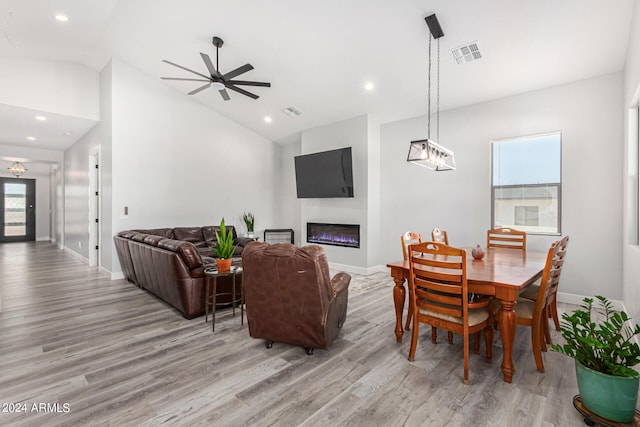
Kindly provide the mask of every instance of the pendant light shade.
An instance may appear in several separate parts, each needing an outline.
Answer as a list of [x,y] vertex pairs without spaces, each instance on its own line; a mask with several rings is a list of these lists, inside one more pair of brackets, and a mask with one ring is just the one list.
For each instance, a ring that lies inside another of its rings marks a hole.
[[411,141],[407,161],[436,171],[455,170],[456,168],[454,154],[452,151],[429,139]]

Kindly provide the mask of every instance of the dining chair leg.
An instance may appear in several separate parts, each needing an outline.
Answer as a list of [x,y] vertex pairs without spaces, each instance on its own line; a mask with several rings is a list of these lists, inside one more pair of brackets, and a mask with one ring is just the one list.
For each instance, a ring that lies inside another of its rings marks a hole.
[[413,298],[410,297],[409,299],[408,314],[405,326],[405,330],[410,330],[411,322],[413,318],[414,304]]
[[533,353],[538,373],[539,372],[544,373],[544,368],[541,351],[543,345],[542,340],[543,342],[541,331],[541,323],[537,322],[533,322],[531,336]]
[[550,307],[551,316],[553,319],[556,331],[560,331],[560,326],[558,316],[557,307],[555,297]]
[[[544,336],[543,344],[544,343],[551,345],[552,343],[551,337],[550,333],[549,322],[548,318],[544,317],[544,319],[542,319],[543,324],[542,325]],[[543,351],[546,351],[546,346],[544,346]]]
[[468,376],[469,354],[469,339],[468,335],[463,335],[464,339],[463,341],[464,347],[464,376],[463,378],[464,384],[468,384]]
[[540,335],[540,345],[541,351],[546,352],[547,348],[546,344],[549,343],[550,345],[550,338],[551,340],[549,329],[549,321],[547,316],[550,312],[549,307],[545,306],[543,309],[543,313],[540,317],[539,331]]
[[431,329],[431,339],[433,344],[436,344],[437,342],[437,328],[434,326],[432,326]]
[[492,357],[492,352],[493,338],[494,334],[493,329],[490,322],[490,324],[485,327],[484,330],[484,335],[486,347],[486,353],[485,353],[487,361],[491,361]]
[[447,338],[448,344],[453,344],[453,332],[448,331],[448,335]]
[[475,354],[479,354],[480,350],[480,341],[481,331],[476,332],[473,337],[474,343],[474,352]]
[[415,354],[417,345],[419,326],[419,322],[417,322],[417,319],[414,319],[414,323],[412,331],[410,348],[409,353],[408,360],[413,362]]

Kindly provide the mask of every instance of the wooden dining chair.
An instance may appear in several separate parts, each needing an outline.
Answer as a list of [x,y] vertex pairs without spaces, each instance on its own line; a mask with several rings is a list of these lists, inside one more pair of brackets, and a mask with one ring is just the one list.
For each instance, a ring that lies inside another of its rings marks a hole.
[[[409,293],[414,305],[412,337],[408,359],[414,361],[419,333],[419,324],[424,323],[463,335],[464,361],[463,383],[468,384],[469,336],[484,330],[487,360],[491,360],[493,332],[492,327],[493,317],[489,307],[492,297],[487,297],[477,302],[469,302],[468,293],[466,262],[466,251],[435,242],[426,242],[409,246],[409,263],[410,267],[409,284]],[[479,353],[479,341],[474,347],[474,351]]]
[[[551,291],[558,286],[560,276],[564,262],[569,238],[567,236],[558,241],[554,242],[551,246],[548,252],[540,284],[538,290],[538,295],[535,301],[523,298],[519,298],[514,307],[517,319],[517,325],[519,325],[531,327],[531,337],[532,349],[536,366],[538,371],[544,373],[544,368],[541,351],[546,351],[546,343],[551,343],[548,321],[548,305],[551,304]],[[492,304],[495,315],[501,306],[494,301]]]
[[495,247],[496,248],[503,248],[518,249],[526,252],[526,232],[521,231],[511,228],[495,228],[487,231],[487,248]]
[[[550,287],[549,292],[547,299],[547,317],[552,319],[556,330],[559,331],[560,329],[559,319],[557,309],[557,297],[558,283],[556,283],[555,286]],[[538,298],[539,290],[540,286],[536,284],[528,287],[520,294],[520,297],[526,299],[534,301]]]
[[403,233],[401,237],[402,250],[403,254],[403,259],[406,260],[408,259],[408,246],[415,243],[422,243],[422,235],[411,231],[406,231],[408,232]]
[[447,232],[438,228],[434,228],[431,233],[432,235],[432,241],[440,243],[444,243],[445,245],[449,245],[449,242]]

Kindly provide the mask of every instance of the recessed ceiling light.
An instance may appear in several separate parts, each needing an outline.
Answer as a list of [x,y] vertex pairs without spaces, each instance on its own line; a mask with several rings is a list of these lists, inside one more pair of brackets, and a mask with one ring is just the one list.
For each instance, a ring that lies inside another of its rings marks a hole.
[[266,123],[270,123],[272,122],[272,118],[270,116],[266,116],[265,115],[264,120]]
[[66,15],[62,14],[57,14],[56,16],[55,14],[55,19],[61,22],[68,22],[69,18]]
[[64,134],[65,136],[69,136],[73,133],[69,132],[65,132]]
[[26,139],[32,141],[36,141],[36,137],[31,136],[27,136]]
[[370,91],[374,90],[374,84],[371,82],[366,82],[364,86],[365,90]]
[[46,121],[47,119],[47,117],[40,115],[36,116],[35,115],[35,119],[41,121]]

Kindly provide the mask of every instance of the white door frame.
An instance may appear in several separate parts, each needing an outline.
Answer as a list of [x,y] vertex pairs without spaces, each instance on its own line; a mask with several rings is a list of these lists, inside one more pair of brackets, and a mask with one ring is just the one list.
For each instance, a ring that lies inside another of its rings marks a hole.
[[99,167],[100,163],[100,145],[89,152],[89,187],[88,196],[89,212],[88,223],[89,241],[88,252],[89,266],[100,266],[101,230],[101,172]]

